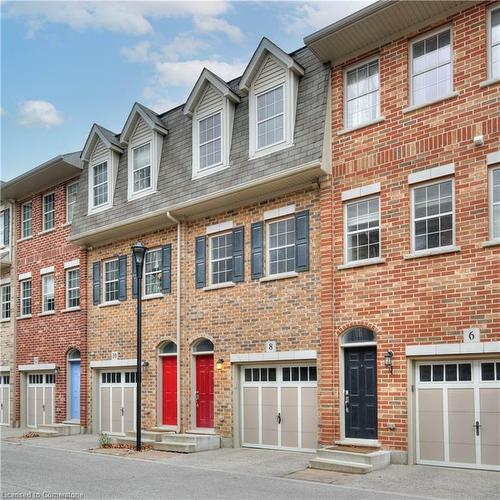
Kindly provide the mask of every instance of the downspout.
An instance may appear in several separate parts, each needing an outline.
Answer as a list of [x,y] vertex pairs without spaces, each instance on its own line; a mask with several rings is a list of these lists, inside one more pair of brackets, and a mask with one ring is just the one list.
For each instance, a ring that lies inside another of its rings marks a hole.
[[181,228],[181,222],[170,214],[169,210],[166,215],[172,221],[177,225],[177,246],[176,250],[177,260],[176,267],[177,265],[176,276],[176,333],[177,355],[177,404],[177,427],[176,432],[180,434],[181,428],[181,378],[180,374],[181,368],[180,362],[181,356],[181,241],[182,237]]

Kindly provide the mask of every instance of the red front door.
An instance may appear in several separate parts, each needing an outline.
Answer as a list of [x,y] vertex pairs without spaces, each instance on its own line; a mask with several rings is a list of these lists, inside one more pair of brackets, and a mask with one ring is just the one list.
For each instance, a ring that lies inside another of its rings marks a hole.
[[196,355],[196,426],[200,428],[213,428],[214,402],[214,369],[213,354]]
[[177,425],[177,357],[175,356],[162,357],[162,371],[163,399],[163,418],[162,423],[165,425]]

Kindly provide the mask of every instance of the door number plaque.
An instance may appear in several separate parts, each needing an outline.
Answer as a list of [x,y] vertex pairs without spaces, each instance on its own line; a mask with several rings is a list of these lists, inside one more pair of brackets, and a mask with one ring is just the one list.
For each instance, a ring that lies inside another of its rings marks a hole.
[[467,328],[463,330],[463,340],[465,343],[469,343],[480,342],[480,332],[479,328]]

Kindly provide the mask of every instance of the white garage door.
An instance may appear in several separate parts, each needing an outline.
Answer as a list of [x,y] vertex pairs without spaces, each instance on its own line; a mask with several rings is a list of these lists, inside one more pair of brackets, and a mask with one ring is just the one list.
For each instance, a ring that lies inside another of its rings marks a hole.
[[275,365],[247,366],[241,368],[241,408],[242,446],[297,450],[317,450],[317,373],[315,365],[303,364],[301,365]]
[[417,463],[494,470],[500,470],[500,360],[465,360],[448,362],[422,362],[417,364],[417,389],[416,400],[417,422]]
[[53,424],[55,412],[55,373],[37,373],[28,375],[27,394],[27,426],[34,428],[44,424]]
[[129,431],[135,431],[135,405],[136,383],[136,371],[107,371],[100,374],[99,428],[101,432],[122,435]]
[[0,376],[0,425],[9,425],[10,421],[10,375],[7,373],[2,373]]

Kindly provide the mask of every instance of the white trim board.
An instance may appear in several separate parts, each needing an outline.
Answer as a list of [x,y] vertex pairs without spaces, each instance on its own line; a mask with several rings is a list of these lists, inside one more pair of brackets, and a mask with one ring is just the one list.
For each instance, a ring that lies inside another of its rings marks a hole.
[[408,184],[413,184],[427,181],[454,174],[455,172],[455,167],[454,163],[450,163],[450,164],[438,166],[412,173],[408,175]]
[[54,363],[46,363],[44,364],[36,364],[18,365],[18,371],[42,371],[55,370],[56,368],[56,364]]
[[381,192],[381,186],[379,182],[368,185],[344,191],[343,191],[341,195],[342,201],[346,201],[367,196]]
[[219,224],[209,225],[206,229],[206,234],[208,235],[233,229],[234,225],[233,221],[227,221]]
[[281,217],[288,215],[294,214],[296,210],[296,208],[295,204],[291,204],[291,205],[286,206],[266,211],[264,213],[263,219],[266,220]]
[[10,366],[8,365],[1,365],[0,368],[0,372],[10,372]]
[[425,345],[414,345],[406,346],[406,356],[417,356],[440,355],[472,354],[500,353],[500,341],[495,342],[462,343]]
[[31,272],[27,272],[18,275],[18,280],[21,281],[32,278],[32,274]]
[[50,266],[45,268],[40,269],[40,275],[42,275],[54,273],[54,266]]
[[230,363],[247,362],[278,361],[282,361],[289,360],[287,361],[299,360],[313,360],[317,359],[317,351],[313,350],[303,350],[301,351],[285,351],[269,353],[252,353],[230,354]]
[[80,259],[74,259],[76,260],[69,261],[64,263],[64,269],[68,269],[79,266],[80,264]]
[[137,365],[137,359],[119,359],[117,360],[98,360],[90,362],[90,368],[92,368],[125,367],[133,366]]
[[497,152],[494,152],[487,154],[487,165],[493,165],[497,163],[500,163],[500,151],[495,151]]

